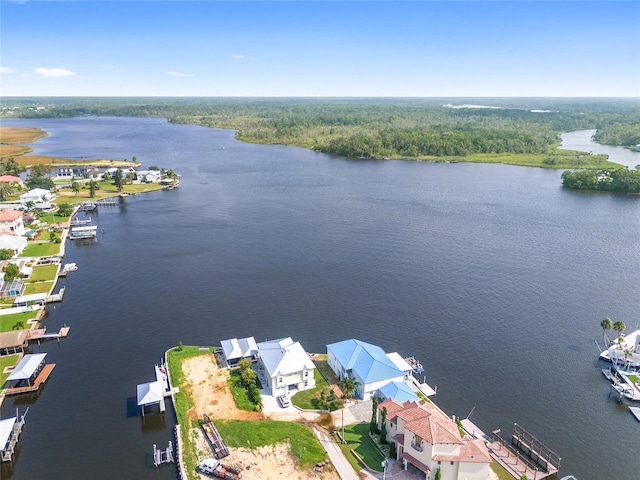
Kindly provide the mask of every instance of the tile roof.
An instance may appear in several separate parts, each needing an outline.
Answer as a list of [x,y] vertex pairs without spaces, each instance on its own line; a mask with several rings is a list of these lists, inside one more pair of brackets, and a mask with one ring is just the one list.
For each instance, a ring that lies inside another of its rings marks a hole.
[[456,455],[437,454],[433,456],[433,461],[453,461],[471,463],[486,463],[491,461],[491,457],[487,448],[483,440],[481,439],[464,439],[466,440],[460,448],[460,452]]
[[16,210],[9,209],[5,208],[4,208],[0,210],[0,222],[12,222],[19,218],[23,215],[23,212]]

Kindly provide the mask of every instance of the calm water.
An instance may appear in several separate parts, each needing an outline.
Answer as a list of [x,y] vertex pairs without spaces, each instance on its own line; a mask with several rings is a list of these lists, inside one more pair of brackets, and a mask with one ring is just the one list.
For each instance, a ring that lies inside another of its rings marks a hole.
[[[152,443],[163,445],[171,438],[172,417],[142,419],[134,405],[135,385],[152,380],[153,366],[166,349],[176,344],[218,344],[221,339],[252,335],[259,340],[290,335],[310,351],[323,351],[328,343],[354,337],[423,361],[429,384],[438,386],[437,402],[447,413],[465,417],[475,405],[472,420],[487,432],[500,428],[507,437],[516,421],[562,455],[562,472],[586,480],[639,478],[640,429],[628,411],[612,399],[597,356],[602,333],[598,323],[605,317],[624,320],[631,331],[640,320],[640,197],[568,192],[560,188],[560,171],[494,165],[440,164],[393,161],[351,161],[295,148],[246,144],[235,141],[230,131],[167,124],[160,119],[82,118],[32,121],[2,121],[6,125],[37,125],[51,134],[34,145],[36,154],[79,157],[136,158],[145,164],[177,169],[182,175],[182,189],[129,197],[117,207],[102,208],[94,221],[104,231],[97,246],[81,247],[69,242],[66,262],[76,262],[80,270],[69,275],[64,303],[52,310],[45,323],[52,331],[65,322],[73,327],[67,340],[40,346],[57,366],[39,398],[20,401],[31,406],[15,469],[3,472],[2,479],[175,478],[171,467],[156,471],[151,462]],[[3,418],[15,411],[13,399],[3,405]]]
[[590,139],[595,134],[596,130],[581,130],[567,133],[562,135],[563,144],[560,148],[564,149],[585,151],[595,154],[608,154],[611,160],[622,165],[632,168],[640,164],[640,152],[635,151],[622,147],[617,147],[599,144]]

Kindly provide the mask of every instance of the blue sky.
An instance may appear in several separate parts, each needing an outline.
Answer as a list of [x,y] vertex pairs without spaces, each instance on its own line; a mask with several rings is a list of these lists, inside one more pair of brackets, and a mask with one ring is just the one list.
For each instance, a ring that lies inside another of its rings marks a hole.
[[444,96],[587,96],[640,97],[640,1],[548,1],[442,1],[376,2],[246,1],[27,1],[0,0],[0,96],[363,96],[429,97]]

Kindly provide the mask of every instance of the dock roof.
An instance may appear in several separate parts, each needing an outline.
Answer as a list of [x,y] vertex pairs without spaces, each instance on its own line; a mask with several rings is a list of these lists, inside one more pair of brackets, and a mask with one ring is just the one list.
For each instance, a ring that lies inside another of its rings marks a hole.
[[25,295],[17,297],[14,302],[15,303],[27,303],[32,301],[35,302],[42,301],[46,300],[47,296],[48,296],[47,293],[35,293],[33,294]]
[[164,399],[163,395],[161,382],[157,381],[137,385],[137,405],[142,406],[159,403]]
[[18,417],[13,417],[1,420],[0,421],[0,450],[4,450],[8,442],[14,425]]
[[7,379],[7,381],[24,380],[29,379],[38,369],[44,361],[46,353],[41,353],[37,354],[27,354],[21,359]]

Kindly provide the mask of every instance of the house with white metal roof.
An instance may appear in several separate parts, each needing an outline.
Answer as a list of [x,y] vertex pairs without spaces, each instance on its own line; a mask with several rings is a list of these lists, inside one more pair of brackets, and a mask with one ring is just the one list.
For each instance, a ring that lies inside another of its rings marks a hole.
[[49,190],[39,188],[35,188],[21,195],[20,196],[20,202],[24,205],[29,202],[33,202],[35,204],[47,203],[48,202],[55,198],[55,195]]
[[296,390],[300,391],[314,388],[316,384],[314,375],[315,367],[314,363],[299,342],[294,342],[291,337],[258,343],[258,373],[263,381],[263,388],[270,391],[273,396]]
[[235,338],[221,341],[221,345],[223,353],[227,366],[235,366],[241,358],[247,358],[255,362],[258,352],[258,347],[254,338],[255,337],[248,337],[239,339]]
[[22,236],[8,234],[6,235],[0,235],[0,249],[5,249],[14,251],[14,255],[18,255],[26,249],[28,242],[27,238]]
[[365,400],[369,399],[382,387],[391,382],[404,382],[410,375],[412,368],[397,354],[389,356],[380,347],[354,339],[347,340],[327,345],[328,364],[340,379],[346,376],[354,377],[359,384],[355,390],[355,397]]

